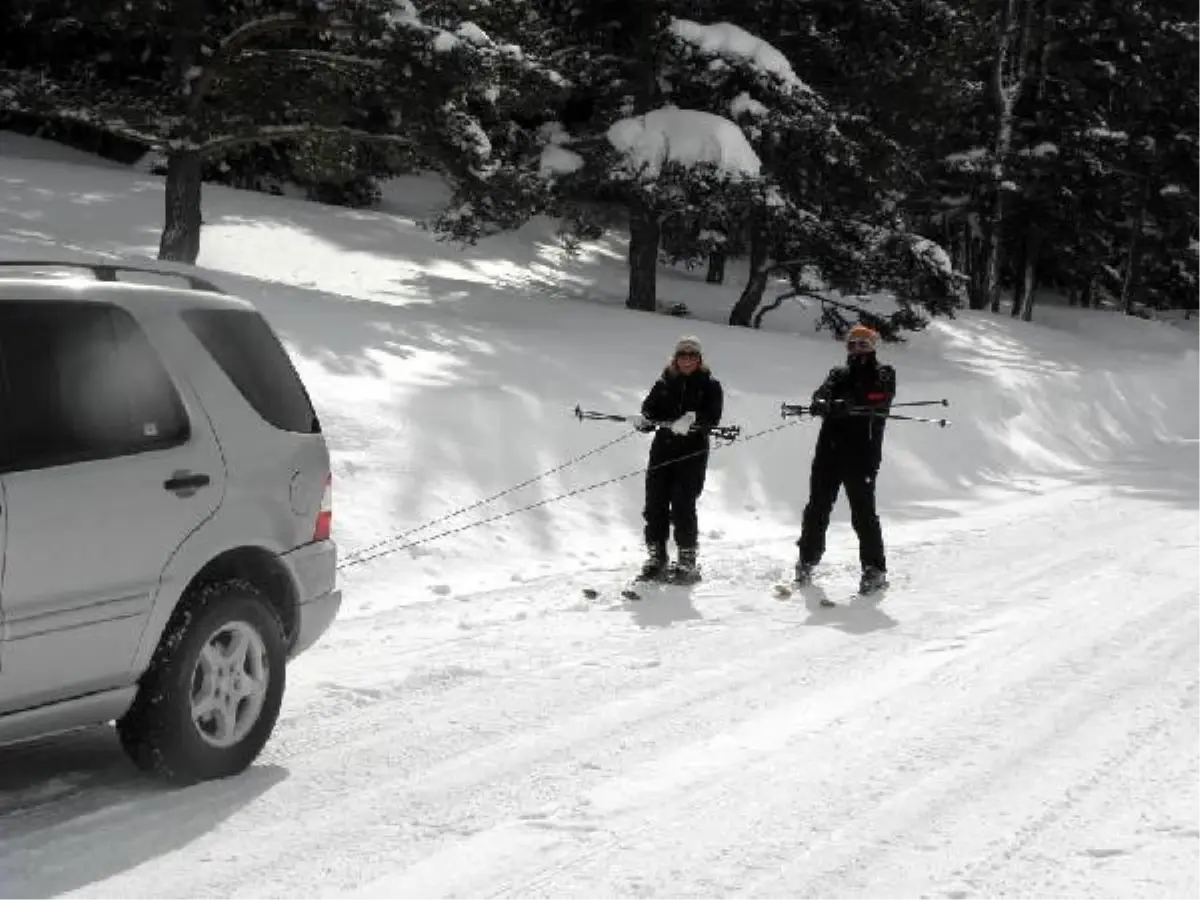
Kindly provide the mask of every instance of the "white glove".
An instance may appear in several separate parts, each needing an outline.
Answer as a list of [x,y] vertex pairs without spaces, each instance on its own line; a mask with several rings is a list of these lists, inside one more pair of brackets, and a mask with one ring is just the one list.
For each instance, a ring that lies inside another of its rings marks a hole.
[[635,430],[643,433],[653,430],[651,423],[643,416],[639,414],[630,418],[629,422]]
[[684,435],[688,434],[696,419],[696,412],[687,412],[678,419],[674,421],[670,427],[671,431],[677,435]]

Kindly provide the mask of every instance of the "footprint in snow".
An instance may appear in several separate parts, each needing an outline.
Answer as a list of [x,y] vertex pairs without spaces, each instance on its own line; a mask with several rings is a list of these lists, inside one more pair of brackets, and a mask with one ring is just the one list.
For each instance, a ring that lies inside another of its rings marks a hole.
[[1124,855],[1127,855],[1130,851],[1122,849],[1108,848],[1090,848],[1084,851],[1085,854],[1094,858],[1101,859]]

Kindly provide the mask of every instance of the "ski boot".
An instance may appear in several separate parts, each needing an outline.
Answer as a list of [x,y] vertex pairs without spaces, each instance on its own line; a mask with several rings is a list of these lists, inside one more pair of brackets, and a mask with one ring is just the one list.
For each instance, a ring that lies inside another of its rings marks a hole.
[[678,552],[678,562],[672,567],[670,580],[675,583],[682,584],[692,584],[700,580],[700,575],[697,560],[697,548],[680,548]]
[[793,584],[798,587],[805,586],[811,583],[815,564],[807,562],[801,559],[796,563],[794,575]]
[[665,543],[648,543],[646,547],[647,551],[647,557],[637,577],[637,581],[652,581],[661,579],[666,575],[668,562]]
[[868,595],[887,587],[888,583],[885,571],[876,567],[869,566],[864,568],[861,576],[858,594],[863,595]]

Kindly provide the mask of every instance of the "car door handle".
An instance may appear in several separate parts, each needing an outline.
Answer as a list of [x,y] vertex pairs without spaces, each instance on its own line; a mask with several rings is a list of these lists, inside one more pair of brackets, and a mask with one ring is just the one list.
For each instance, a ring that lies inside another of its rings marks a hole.
[[165,481],[163,485],[166,490],[178,493],[193,492],[198,489],[209,485],[211,480],[209,475],[204,473],[195,473],[182,471],[173,473],[172,477]]

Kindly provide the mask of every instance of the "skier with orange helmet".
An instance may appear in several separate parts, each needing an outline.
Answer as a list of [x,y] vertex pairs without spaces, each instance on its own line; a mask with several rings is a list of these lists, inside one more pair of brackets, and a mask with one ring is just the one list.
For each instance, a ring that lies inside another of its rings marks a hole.
[[823,419],[811,467],[809,499],[804,509],[795,582],[807,583],[823,555],[830,516],[840,490],[844,486],[851,513],[851,521],[858,538],[862,574],[859,593],[868,593],[886,586],[887,565],[881,527],[876,510],[876,480],[881,463],[886,418],[897,389],[894,367],[877,361],[878,333],[862,323],[854,325],[846,335],[847,364],[833,368],[813,395],[810,411]]

